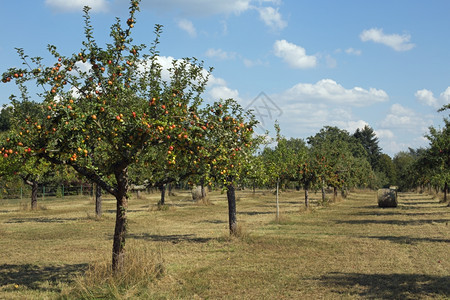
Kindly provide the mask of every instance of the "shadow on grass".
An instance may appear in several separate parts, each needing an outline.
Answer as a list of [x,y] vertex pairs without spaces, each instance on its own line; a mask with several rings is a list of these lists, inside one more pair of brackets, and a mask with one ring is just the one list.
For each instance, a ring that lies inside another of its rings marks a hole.
[[394,209],[391,211],[389,211],[385,209],[376,209],[378,210],[366,211],[356,212],[351,215],[360,216],[390,216],[401,215],[406,217],[413,216],[424,216],[429,217],[436,216],[448,215],[448,212],[443,211],[439,212],[411,212],[399,211]]
[[421,225],[437,223],[446,223],[450,222],[450,219],[446,219],[414,220],[380,220],[366,219],[364,220],[342,220],[336,221],[336,223],[343,224],[363,225],[372,224],[377,224],[398,225],[402,226]]
[[400,244],[415,244],[421,242],[429,242],[446,243],[450,243],[450,239],[434,238],[425,238],[406,236],[360,236],[360,238],[367,238],[372,239],[385,240],[393,242]]
[[131,234],[126,237],[128,237],[134,239],[147,240],[151,241],[164,242],[171,242],[175,244],[186,241],[186,242],[201,243],[205,243],[209,241],[213,240],[213,238],[203,238],[197,237],[193,234],[171,235],[153,235],[146,233],[142,233],[144,234]]
[[273,212],[262,212],[254,211],[251,211],[247,212],[238,212],[238,214],[253,216],[258,215],[270,215],[275,213]]
[[[127,212],[129,213],[140,212],[144,212],[147,210],[143,209],[128,209]],[[104,211],[106,213],[115,214],[116,212],[116,210],[115,209],[112,209]]]
[[[373,210],[369,211],[363,211],[354,213],[351,215],[358,215],[377,216],[384,215],[382,216],[389,215],[400,215],[403,213],[397,210],[388,210],[377,207],[373,206],[375,207],[363,207],[366,209],[371,209]],[[377,209],[373,209],[371,208],[375,208]]]
[[439,276],[412,274],[373,274],[343,273],[335,272],[321,277],[320,279],[325,285],[334,287],[336,292],[345,295],[356,295],[362,298],[377,299],[419,299],[425,297],[433,298],[438,297],[446,298],[450,296],[450,276]]
[[219,220],[202,220],[204,221],[200,221],[196,223],[202,223],[217,224],[225,224],[229,223],[227,221]]
[[11,284],[16,284],[20,286],[24,286],[29,289],[47,291],[59,291],[59,289],[55,287],[47,287],[52,285],[46,285],[46,287],[40,286],[44,283],[49,282],[56,286],[59,282],[64,282],[68,283],[72,282],[72,276],[87,269],[88,264],[79,264],[56,266],[42,266],[27,264],[22,265],[10,264],[0,265],[0,286]]
[[431,199],[426,201],[420,200],[416,200],[407,199],[403,200],[399,200],[402,201],[400,202],[406,205],[424,205],[435,204],[439,202],[436,200]]
[[70,221],[75,221],[80,219],[78,218],[12,218],[5,222],[6,223],[25,223],[29,222],[44,223],[62,223]]
[[416,210],[431,209],[442,209],[445,207],[441,205],[425,206],[427,207],[422,206],[408,205],[403,204],[399,204],[398,209],[402,211]]

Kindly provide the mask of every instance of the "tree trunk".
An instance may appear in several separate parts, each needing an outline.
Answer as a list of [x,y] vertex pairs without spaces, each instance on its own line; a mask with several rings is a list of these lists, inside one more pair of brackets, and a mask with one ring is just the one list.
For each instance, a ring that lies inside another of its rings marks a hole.
[[325,183],[323,179],[322,184],[321,190],[322,194],[322,203],[324,206],[326,197],[325,192]]
[[204,182],[202,180],[201,185],[201,196],[203,201],[206,200],[206,191],[204,186]]
[[229,224],[230,235],[235,235],[237,232],[237,228],[236,209],[236,205],[235,188],[232,182],[227,185],[227,196],[228,204]]
[[[444,185],[444,202],[447,202],[448,186],[448,185],[447,181]],[[449,205],[450,207],[450,202]]]
[[32,210],[36,210],[37,208],[37,201],[38,189],[38,185],[37,181],[31,181],[32,192],[31,193],[31,208]]
[[125,247],[125,241],[127,229],[127,225],[128,191],[128,172],[127,168],[123,168],[125,169],[118,170],[115,175],[117,182],[117,191],[115,195],[116,199],[116,219],[114,237],[113,246],[112,265],[112,269],[114,273],[120,273],[123,269],[124,265]]
[[198,199],[204,202],[202,203],[207,203],[207,190],[205,188],[205,182],[204,178],[201,178],[200,183],[200,199]]
[[167,186],[168,192],[168,196],[174,196],[173,187],[172,183],[168,183]]
[[305,207],[308,208],[309,206],[309,195],[308,190],[309,190],[308,186],[305,186]]
[[333,201],[336,202],[337,200],[337,187],[333,187]]
[[165,199],[166,189],[166,185],[164,184],[160,185],[159,187],[161,195],[160,202],[159,200],[158,205],[165,205]]
[[96,183],[95,194],[95,210],[96,216],[100,218],[102,215],[102,191],[101,187],[97,184]]
[[276,189],[276,220],[278,223],[279,219],[279,180],[277,180]]

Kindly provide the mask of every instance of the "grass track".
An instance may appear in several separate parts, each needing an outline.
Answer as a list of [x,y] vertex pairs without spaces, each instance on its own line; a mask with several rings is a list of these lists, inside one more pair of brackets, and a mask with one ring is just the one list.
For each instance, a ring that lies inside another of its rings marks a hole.
[[[146,291],[131,292],[121,297],[133,299],[140,294],[147,298],[172,299],[351,299],[450,299],[450,209],[428,196],[416,194],[400,194],[399,208],[380,209],[376,205],[375,192],[360,192],[352,194],[345,200],[326,207],[314,207],[306,212],[302,207],[302,192],[284,192],[280,197],[281,213],[280,222],[275,222],[275,198],[270,192],[253,194],[245,191],[238,193],[238,221],[246,234],[240,239],[228,239],[227,234],[227,212],[225,195],[213,193],[211,197],[213,205],[205,206],[193,203],[185,192],[168,199],[170,209],[163,211],[154,210],[158,195],[151,194],[142,199],[130,199],[128,247],[147,246],[164,259],[165,275],[148,286]],[[0,299],[51,299],[71,290],[73,275],[82,272],[89,263],[110,258],[114,220],[114,200],[106,198],[104,204],[104,216],[100,221],[93,218],[94,204],[89,198],[45,199],[46,209],[34,212],[23,210],[18,202],[0,202]],[[313,195],[313,204],[321,195]]]

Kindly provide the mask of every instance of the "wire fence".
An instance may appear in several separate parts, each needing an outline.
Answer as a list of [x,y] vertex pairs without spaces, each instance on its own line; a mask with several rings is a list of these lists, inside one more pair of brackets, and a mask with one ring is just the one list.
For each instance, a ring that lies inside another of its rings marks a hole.
[[[38,187],[38,198],[44,199],[47,197],[57,197],[62,198],[66,196],[92,196],[94,189],[92,185],[81,185],[77,186],[69,185],[54,185],[52,186],[44,185]],[[0,199],[25,199],[31,197],[31,186],[24,186],[22,187],[16,188],[0,187]]]

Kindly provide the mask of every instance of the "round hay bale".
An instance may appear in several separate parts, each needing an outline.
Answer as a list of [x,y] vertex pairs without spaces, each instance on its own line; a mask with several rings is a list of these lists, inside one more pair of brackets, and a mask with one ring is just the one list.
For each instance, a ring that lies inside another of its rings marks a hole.
[[203,188],[203,190],[201,186],[194,186],[191,192],[192,196],[192,199],[195,201],[205,200],[207,197],[207,188]]
[[383,208],[392,207],[397,207],[398,205],[397,193],[395,189],[379,189],[377,193],[378,205],[378,206]]

